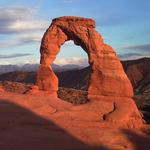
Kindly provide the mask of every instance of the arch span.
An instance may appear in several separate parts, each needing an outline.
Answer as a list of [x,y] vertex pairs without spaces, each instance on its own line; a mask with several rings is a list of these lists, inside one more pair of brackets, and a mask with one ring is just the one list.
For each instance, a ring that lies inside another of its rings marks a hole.
[[104,43],[102,38],[100,34],[95,30],[95,21],[91,19],[84,18],[78,17],[64,16],[66,17],[60,17],[52,20],[52,22],[50,26],[45,33],[42,40],[40,50],[41,55],[40,64],[41,64],[37,74],[37,83],[36,83],[40,90],[48,91],[53,94],[57,95],[58,85],[58,80],[51,67],[51,65],[55,59],[60,50],[60,48],[65,42],[69,40],[73,40],[76,45],[80,45],[85,51],[88,55],[88,60],[91,67],[91,72],[88,89],[88,97],[99,96],[103,95],[106,96],[133,97],[133,92],[132,87],[130,82],[123,70],[122,66],[117,56],[112,47]]

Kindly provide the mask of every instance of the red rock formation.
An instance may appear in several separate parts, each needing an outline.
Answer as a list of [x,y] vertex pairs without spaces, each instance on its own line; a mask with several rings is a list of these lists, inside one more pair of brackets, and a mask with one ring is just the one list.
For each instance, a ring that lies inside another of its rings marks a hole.
[[46,65],[41,65],[38,71],[37,76],[38,86],[40,90],[43,90],[49,92],[51,94],[56,96],[57,95],[58,87],[58,80],[56,76],[52,70],[52,68],[50,66]]
[[0,93],[3,92],[4,92],[4,90],[0,85]]
[[[41,54],[41,62],[40,60],[41,65],[38,71],[37,80],[37,85],[39,89],[44,91],[48,91],[54,95],[58,94],[57,93],[58,87],[58,83],[57,78],[53,72],[50,66],[52,64],[60,50],[60,48],[65,42],[69,40],[73,40],[76,45],[79,45],[88,53],[89,63],[91,67],[91,72],[88,89],[88,99],[93,100],[97,99],[102,101],[105,100],[112,104],[112,109],[106,109],[106,113],[102,112],[104,119],[115,122],[116,121],[127,122],[133,118],[141,121],[141,117],[138,111],[134,102],[132,102],[133,90],[130,82],[123,70],[123,68],[117,56],[112,47],[111,47],[104,43],[102,38],[99,34],[95,29],[95,21],[91,19],[82,18],[78,17],[62,17],[53,19],[51,24],[45,33],[43,37],[40,50]],[[127,108],[132,108],[130,110]]]
[[[41,66],[38,72],[37,84],[40,90],[44,90],[53,91],[57,92],[57,80],[53,72],[49,67],[52,64],[60,50],[60,48],[65,42],[69,40],[73,40],[76,45],[80,45],[87,53],[89,58],[89,62],[92,68],[91,77],[89,83],[88,92],[88,96],[98,95],[117,96],[132,97],[133,93],[131,85],[126,75],[123,70],[122,66],[116,54],[112,48],[104,43],[102,38],[99,34],[95,29],[95,22],[91,19],[82,18],[78,17],[60,17],[53,20],[50,26],[47,30],[43,37],[40,50],[41,54]],[[47,68],[47,72],[46,69],[44,69]]]
[[131,82],[133,87],[135,88],[133,89],[137,89],[141,90],[145,87],[150,83],[150,68],[149,70],[150,62],[150,58],[140,58],[142,59],[132,60],[125,61],[123,62],[124,70],[125,70],[127,75]]

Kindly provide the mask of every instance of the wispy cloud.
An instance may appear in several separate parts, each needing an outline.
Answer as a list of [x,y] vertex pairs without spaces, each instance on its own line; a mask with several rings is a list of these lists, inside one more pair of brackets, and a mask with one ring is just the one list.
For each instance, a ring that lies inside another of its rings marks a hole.
[[13,58],[21,57],[33,55],[29,53],[17,53],[15,54],[0,54],[0,59],[4,59]]
[[39,33],[33,34],[35,33],[31,34],[32,33],[28,34],[24,34],[18,35],[19,36],[12,38],[14,39],[1,40],[0,43],[0,48],[7,48],[15,46],[21,46],[19,45],[29,44],[37,42],[40,42],[42,37],[41,33]]
[[88,66],[89,64],[88,65],[88,60],[85,58],[73,57],[71,58],[66,58],[56,59],[54,63],[60,65],[73,64],[79,65],[82,66]]
[[29,32],[38,31],[46,29],[47,28],[49,23],[47,21],[43,20],[36,19],[35,15],[36,13],[36,9],[24,7],[0,7],[0,34],[20,33],[25,32]]
[[[45,20],[37,19],[36,14],[36,12],[37,10],[33,8],[29,8],[25,7],[21,6],[23,7],[0,7],[0,34],[8,36],[8,38],[0,41],[0,48],[3,48],[16,46],[26,44],[35,43],[33,42],[38,42],[41,40],[43,33],[49,25],[49,22]],[[14,38],[11,38],[12,37]]]
[[122,47],[120,49],[130,50],[134,50],[144,52],[150,52],[150,44],[143,44],[141,45],[134,45]]
[[118,54],[119,58],[122,60],[128,60],[137,59],[143,57],[144,57],[144,55],[140,53],[126,53],[122,54]]

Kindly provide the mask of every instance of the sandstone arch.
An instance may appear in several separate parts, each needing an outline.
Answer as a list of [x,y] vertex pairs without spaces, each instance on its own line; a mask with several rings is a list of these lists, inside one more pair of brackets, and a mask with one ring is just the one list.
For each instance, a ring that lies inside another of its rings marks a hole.
[[116,54],[112,48],[103,42],[101,35],[95,30],[95,20],[78,17],[71,17],[65,16],[67,17],[63,17],[57,18],[52,20],[52,22],[50,26],[45,33],[43,37],[41,45],[40,50],[41,55],[40,66],[37,77],[37,84],[40,90],[48,91],[53,94],[57,95],[58,85],[58,80],[50,66],[52,64],[60,50],[60,48],[65,42],[69,40],[73,40],[76,45],[80,45],[83,49],[88,54],[89,62],[91,69],[91,75],[89,83],[88,92],[88,97],[102,95],[109,96],[132,97],[133,93],[131,84],[123,70],[122,66]]
[[[112,47],[104,43],[102,38],[99,34],[95,29],[95,20],[78,17],[69,17],[64,17],[53,19],[51,24],[45,33],[42,40],[40,50],[41,56],[40,65],[39,69],[37,73],[37,80],[36,84],[39,90],[45,91],[49,93],[49,95],[57,97],[58,84],[58,80],[51,67],[51,65],[55,59],[60,50],[60,47],[66,42],[64,41],[73,40],[76,45],[80,45],[85,51],[88,55],[89,63],[91,67],[91,74],[88,89],[88,97],[91,101],[88,109],[91,109],[102,116],[104,116],[101,119],[114,122],[118,121],[128,126],[132,127],[137,125],[137,123],[139,127],[142,122],[143,124],[142,118],[132,98],[133,94],[133,90],[130,82],[123,70],[122,66],[117,56]],[[93,105],[96,105],[96,110],[93,110]],[[98,112],[96,111],[98,108]]]

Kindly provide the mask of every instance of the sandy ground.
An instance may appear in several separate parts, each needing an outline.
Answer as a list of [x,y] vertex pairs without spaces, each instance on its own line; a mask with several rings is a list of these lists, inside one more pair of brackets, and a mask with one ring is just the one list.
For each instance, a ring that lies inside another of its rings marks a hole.
[[[42,94],[32,95],[19,94],[15,93],[3,92],[0,95],[0,150],[85,150],[150,150],[150,136],[146,134],[138,129],[130,129],[126,127],[121,127],[116,123],[111,123],[103,121],[101,112],[105,112],[104,101],[103,103],[96,101],[95,102],[79,105],[74,105],[63,101],[57,98],[50,96]],[[110,103],[110,105],[108,109],[112,107]],[[144,127],[145,130],[149,127]]]

